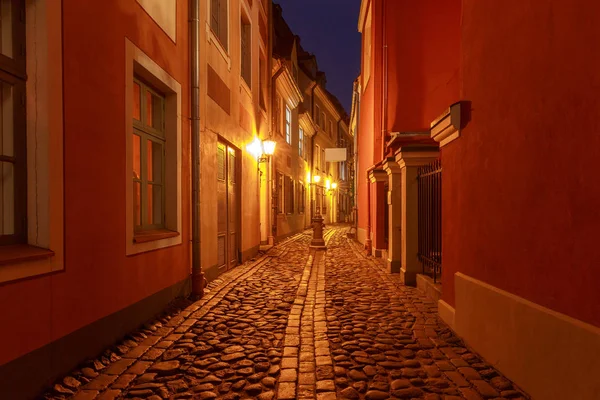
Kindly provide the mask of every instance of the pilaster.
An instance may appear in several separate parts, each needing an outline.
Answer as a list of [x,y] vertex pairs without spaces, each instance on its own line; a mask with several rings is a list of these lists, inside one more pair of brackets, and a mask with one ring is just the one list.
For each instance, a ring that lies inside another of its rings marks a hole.
[[401,169],[399,165],[393,157],[389,157],[382,165],[387,174],[389,183],[389,189],[387,194],[388,216],[388,241],[387,258],[386,263],[388,272],[393,273],[399,273],[401,269],[402,229],[402,204]]
[[430,163],[439,157],[439,150],[437,146],[419,145],[413,146],[402,146],[395,154],[395,159],[401,170],[401,233],[401,264],[400,273],[402,282],[407,285],[416,286],[416,274],[423,269],[418,258],[418,168]]

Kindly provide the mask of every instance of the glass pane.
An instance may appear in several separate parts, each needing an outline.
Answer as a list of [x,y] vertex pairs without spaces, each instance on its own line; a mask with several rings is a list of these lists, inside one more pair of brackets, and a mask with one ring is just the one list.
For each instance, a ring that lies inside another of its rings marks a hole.
[[11,58],[13,57],[13,36],[12,32],[13,26],[12,21],[13,15],[12,4],[11,6],[12,1],[8,0],[1,0],[0,11],[0,52],[4,55]]
[[133,178],[135,179],[141,179],[141,139],[139,135],[133,134],[133,141]]
[[141,90],[140,85],[136,82],[134,82],[133,87],[133,118],[139,121],[141,120],[141,98],[140,100]]
[[162,183],[163,148],[162,144],[149,140],[147,140],[147,161],[147,181],[154,183]]
[[14,156],[14,143],[13,145],[14,134],[13,117],[14,119],[13,108],[14,103],[13,94],[13,86],[8,83],[0,81],[0,135],[1,139],[0,144],[0,154],[8,156]]
[[133,182],[133,203],[134,223],[134,227],[138,227],[141,226],[141,182]]
[[149,91],[146,91],[146,125],[154,128],[162,132],[163,128],[162,114],[163,110],[163,99]]
[[148,219],[147,224],[150,225],[158,225],[162,224],[162,185],[157,185],[147,184],[148,196],[148,202],[147,215]]
[[2,193],[0,206],[1,230],[3,235],[10,235],[15,233],[14,218],[14,167],[12,163],[1,163],[0,188]]

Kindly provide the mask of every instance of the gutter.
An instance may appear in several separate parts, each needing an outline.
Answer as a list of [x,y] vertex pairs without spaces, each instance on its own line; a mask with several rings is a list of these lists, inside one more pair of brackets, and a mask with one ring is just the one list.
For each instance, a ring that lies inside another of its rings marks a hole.
[[203,295],[206,281],[201,268],[200,222],[200,182],[201,178],[200,133],[200,120],[199,111],[200,103],[199,80],[199,4],[200,0],[190,0],[190,29],[191,55],[190,60],[191,82],[191,135],[192,157],[192,273],[192,297],[199,300]]

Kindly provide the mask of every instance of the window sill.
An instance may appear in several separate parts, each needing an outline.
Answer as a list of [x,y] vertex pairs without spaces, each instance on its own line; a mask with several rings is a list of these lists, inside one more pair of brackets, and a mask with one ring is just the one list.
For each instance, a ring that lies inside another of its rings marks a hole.
[[241,92],[244,91],[245,91],[248,96],[252,99],[252,91],[250,87],[243,77],[241,75],[240,77],[240,88],[242,89]]
[[179,232],[169,230],[165,229],[159,229],[155,230],[151,230],[139,232],[136,232],[133,239],[134,243],[145,243],[165,239],[179,236]]
[[49,258],[55,255],[54,251],[25,244],[16,245],[4,246],[0,248],[0,265],[14,264],[19,263]]

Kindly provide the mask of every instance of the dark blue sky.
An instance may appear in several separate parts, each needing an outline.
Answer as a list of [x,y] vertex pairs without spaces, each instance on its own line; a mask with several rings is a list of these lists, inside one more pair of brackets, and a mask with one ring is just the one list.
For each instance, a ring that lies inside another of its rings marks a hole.
[[274,0],[282,6],[284,18],[294,33],[301,37],[301,44],[305,50],[316,55],[319,67],[327,76],[327,89],[339,98],[349,114],[350,110],[353,82],[360,72],[360,35],[357,30],[360,0]]

